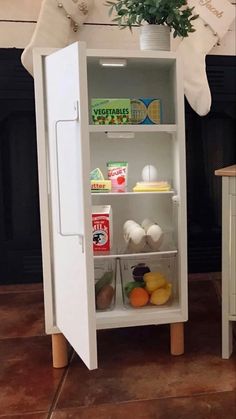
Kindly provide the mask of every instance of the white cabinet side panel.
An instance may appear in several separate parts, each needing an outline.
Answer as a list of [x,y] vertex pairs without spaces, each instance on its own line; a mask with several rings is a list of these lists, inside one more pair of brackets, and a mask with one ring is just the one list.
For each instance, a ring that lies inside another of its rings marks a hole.
[[188,281],[187,262],[187,207],[186,200],[187,202],[186,191],[186,160],[185,137],[184,97],[183,78],[182,62],[178,57],[176,61],[175,94],[175,108],[176,114],[177,134],[173,137],[174,145],[174,159],[173,164],[175,175],[174,177],[176,182],[174,186],[177,192],[177,201],[174,205],[178,205],[177,218],[178,241],[179,259],[178,273],[179,281],[179,290],[181,307],[186,319],[188,318],[188,294],[187,285]]

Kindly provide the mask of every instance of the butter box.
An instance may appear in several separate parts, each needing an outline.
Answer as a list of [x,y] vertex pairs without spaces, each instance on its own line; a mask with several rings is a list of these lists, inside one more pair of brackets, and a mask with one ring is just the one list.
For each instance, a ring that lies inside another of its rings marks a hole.
[[131,124],[131,104],[130,99],[102,98],[91,99],[92,120],[93,124],[108,125],[127,124]]
[[91,192],[99,193],[102,192],[110,192],[111,190],[111,181],[109,180],[91,180]]
[[161,103],[160,99],[152,98],[140,98],[138,99],[131,99],[131,118],[132,124],[160,124],[161,122]]
[[93,252],[102,251],[110,251],[112,246],[112,236],[113,238],[112,230],[113,232],[112,225],[112,209],[110,205],[97,205],[92,207],[92,219],[93,241]]

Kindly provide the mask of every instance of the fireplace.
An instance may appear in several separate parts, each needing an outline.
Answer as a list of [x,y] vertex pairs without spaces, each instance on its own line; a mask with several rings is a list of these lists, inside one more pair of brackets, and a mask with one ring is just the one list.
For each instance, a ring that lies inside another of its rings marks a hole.
[[37,282],[42,280],[42,271],[40,233],[38,189],[37,168],[36,133],[33,79],[23,68],[20,61],[21,50],[13,49],[0,49],[0,283],[16,283]]
[[[0,283],[12,283],[37,282],[42,280],[42,272],[37,170],[36,137],[33,80],[24,69],[20,62],[21,50],[13,49],[0,49],[0,211]],[[236,82],[235,78],[236,62],[235,57],[215,56],[207,56],[207,71],[213,99],[212,110],[206,117],[201,118],[196,115],[186,103],[186,134],[187,168],[188,224],[188,264],[189,272],[221,271],[221,180],[213,175],[215,169],[235,163],[236,159],[235,111],[236,103]]]
[[208,272],[221,271],[221,179],[214,175],[215,169],[236,163],[236,58],[232,56],[207,56],[207,73],[212,95],[212,106],[211,111],[206,117],[200,117],[186,104],[186,135],[187,169],[187,192],[188,214],[188,264],[190,272]]

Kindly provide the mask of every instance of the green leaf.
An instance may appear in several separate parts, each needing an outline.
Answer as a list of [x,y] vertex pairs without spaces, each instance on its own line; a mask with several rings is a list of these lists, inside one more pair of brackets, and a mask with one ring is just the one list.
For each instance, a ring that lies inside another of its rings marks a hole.
[[169,14],[166,21],[168,25],[171,24],[174,18],[174,16],[172,12],[171,14]]
[[115,19],[112,19],[118,24],[121,29],[128,27],[130,30],[133,25],[139,25],[144,21],[150,24],[159,24],[166,25],[174,29],[174,37],[179,36],[187,37],[189,33],[195,31],[191,23],[193,21],[198,17],[194,12],[194,7],[188,7],[187,0],[112,0],[107,0],[104,4],[109,7],[109,17],[115,13]]
[[154,15],[156,14],[157,10],[157,8],[155,7],[150,7],[149,12],[149,14]]
[[196,20],[199,16],[200,15],[194,15],[194,16],[190,18],[190,21]]

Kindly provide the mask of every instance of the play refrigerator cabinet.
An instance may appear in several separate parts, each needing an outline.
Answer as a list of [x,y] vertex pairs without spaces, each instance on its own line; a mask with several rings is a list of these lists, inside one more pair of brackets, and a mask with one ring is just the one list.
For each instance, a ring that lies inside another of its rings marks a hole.
[[[115,50],[89,50],[84,43],[79,42],[59,50],[35,49],[34,54],[34,69],[35,83],[40,204],[43,262],[46,332],[52,335],[53,361],[55,367],[63,367],[67,361],[67,340],[90,370],[97,368],[97,351],[96,330],[145,325],[170,324],[171,353],[176,355],[184,353],[183,324],[187,319],[187,281],[185,151],[184,104],[181,67],[178,57],[170,52]],[[92,98],[159,98],[161,103],[161,123],[114,125],[92,123],[91,102]],[[171,297],[167,304],[159,305],[150,304],[140,308],[131,307],[124,296],[124,284],[129,278],[131,268],[141,263],[165,273],[171,283],[172,291]],[[123,236],[123,226],[126,220],[134,220],[140,224],[144,218],[150,218],[160,225],[164,233],[164,240],[159,250],[128,251]],[[128,183],[125,191],[91,193],[90,173],[93,168],[100,168],[105,174],[108,161],[128,161]],[[113,229],[113,243],[110,252],[93,252],[92,231],[92,206],[106,206],[112,207]],[[113,265],[114,299],[107,310],[95,310],[95,288],[96,270]],[[169,190],[133,192],[133,187],[141,179],[142,170],[145,165],[156,166],[159,181],[167,181],[171,186]]]

